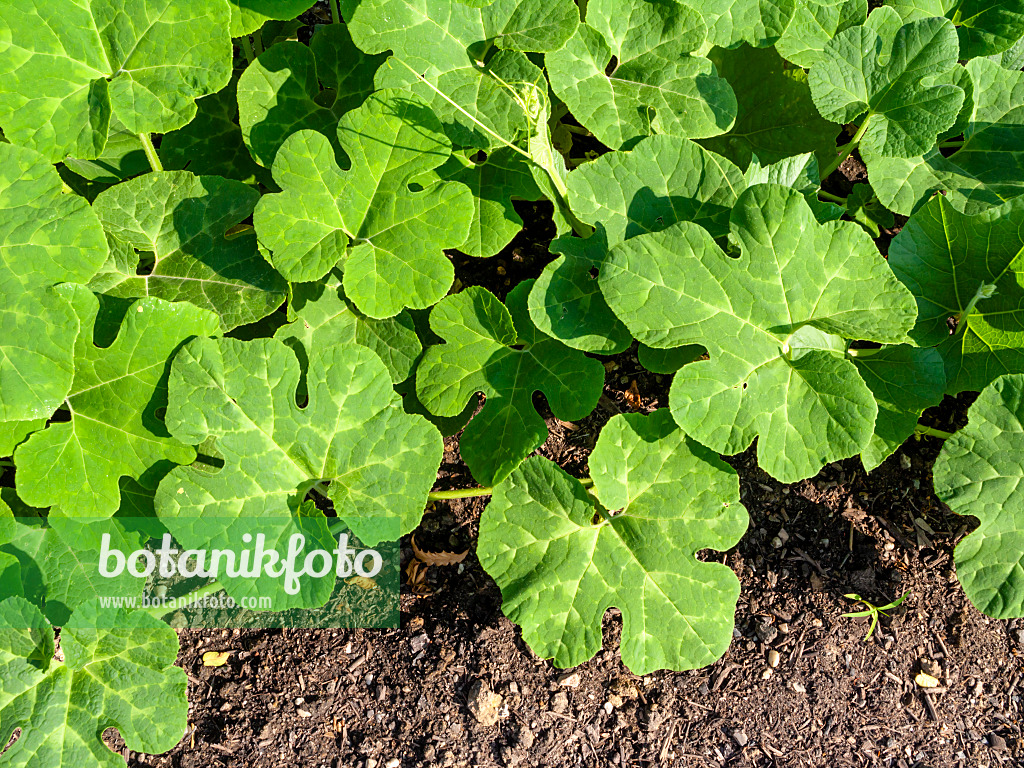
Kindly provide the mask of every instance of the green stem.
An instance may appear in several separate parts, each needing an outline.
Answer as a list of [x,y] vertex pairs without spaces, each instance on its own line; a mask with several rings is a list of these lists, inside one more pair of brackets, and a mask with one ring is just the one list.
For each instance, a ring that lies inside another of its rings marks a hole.
[[819,174],[822,181],[832,174],[859,145],[869,123],[872,113],[868,113],[851,141],[847,144],[840,148],[838,156]]
[[819,190],[817,194],[820,198],[843,205],[847,205],[847,198],[840,197],[824,190]]
[[[465,489],[446,491],[431,491],[428,495],[428,502],[435,501],[479,497],[493,494],[493,487],[478,487]],[[587,487],[593,484],[592,478],[582,478],[579,481],[582,486]]]
[[152,606],[140,609],[137,612],[148,614],[158,619],[173,611],[180,610],[182,606],[181,600],[187,597],[192,601],[197,601],[204,597],[218,592],[224,589],[223,585],[216,581],[207,585],[200,587],[184,596],[177,598],[177,607],[173,608],[168,608],[162,605]]
[[5,467],[14,468],[15,466],[15,462],[3,459],[0,459],[0,467]]
[[138,134],[148,161],[153,171],[164,171],[163,167],[152,141],[151,137],[147,132]]
[[996,284],[982,282],[964,310],[960,314],[955,336],[963,335],[968,320],[975,310],[977,303],[981,300],[990,298],[996,294]]
[[253,47],[248,35],[243,35],[240,39],[242,50],[248,64],[252,64],[256,57]]
[[950,139],[939,143],[939,148],[958,148],[962,147],[964,143],[964,139]]
[[252,38],[254,45],[254,49],[256,53],[257,57],[264,52],[264,48],[262,40],[261,29],[257,29],[252,34]]
[[331,0],[332,19],[333,23],[341,23],[342,21],[340,10],[339,0]]
[[914,429],[914,434],[919,435],[929,436],[941,439],[947,439],[953,436],[953,433],[940,430],[918,423]]

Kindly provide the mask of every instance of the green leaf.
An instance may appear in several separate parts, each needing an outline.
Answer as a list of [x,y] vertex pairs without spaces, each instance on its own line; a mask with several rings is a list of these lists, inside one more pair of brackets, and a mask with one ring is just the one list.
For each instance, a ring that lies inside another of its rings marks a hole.
[[552,89],[564,101],[575,118],[611,149],[630,148],[638,139],[657,133],[700,139],[728,131],[736,117],[736,99],[728,82],[719,76],[709,59],[690,54],[704,44],[706,29],[699,13],[676,0],[591,0],[586,6],[586,21],[564,47],[545,56]]
[[832,154],[840,127],[820,117],[811,98],[806,75],[802,70],[789,68],[773,48],[758,49],[743,45],[734,49],[715,48],[708,55],[722,77],[726,78],[735,92],[738,104],[736,123],[726,134],[701,141],[704,147],[728,158],[741,167],[748,167],[753,155],[767,165],[791,156],[812,151],[824,158]]
[[105,185],[113,185],[125,179],[150,171],[150,165],[138,134],[128,131],[115,116],[112,116],[105,147],[100,155],[93,159],[64,158],[63,162],[67,168],[86,179]]
[[0,422],[0,457],[11,456],[16,446],[25,440],[30,434],[43,428],[46,424],[46,419],[38,419],[22,421]]
[[443,299],[430,313],[431,328],[447,343],[428,347],[416,373],[417,395],[424,406],[438,416],[457,416],[479,391],[485,395],[485,403],[466,428],[460,440],[460,454],[478,482],[488,486],[504,478],[547,438],[547,427],[533,405],[533,394],[542,391],[555,418],[574,421],[592,412],[601,394],[605,377],[602,364],[540,333],[530,320],[526,302],[533,280],[521,282],[507,297],[508,308],[482,287],[472,287]]
[[531,321],[540,331],[575,349],[600,354],[616,354],[626,349],[633,339],[630,333],[609,308],[599,288],[596,278],[608,252],[607,237],[601,225],[587,240],[566,235],[551,242],[549,251],[561,255],[546,266],[530,292],[528,304]]
[[70,422],[51,423],[47,428],[35,433],[15,451],[18,491],[26,503],[39,507],[58,505],[70,516],[102,517],[111,515],[119,506],[118,478],[127,475],[151,490],[172,465],[191,462],[195,457],[195,449],[172,438],[157,413],[166,405],[166,378],[171,357],[182,342],[195,335],[206,336],[220,333],[216,315],[183,302],[171,304],[156,298],[143,298],[130,306],[119,335],[107,349],[94,346],[92,332],[99,303],[90,291],[77,285],[66,291],[83,329],[75,348],[75,378],[66,402],[71,413]]
[[1011,47],[1024,33],[1024,0],[888,0],[887,4],[897,11],[906,22],[927,17],[946,16],[958,27],[960,58],[967,60],[1001,53]]
[[[937,346],[945,362],[948,392],[953,394],[966,390],[980,390],[1003,373],[1024,372],[1024,267],[1021,256],[1024,245],[1024,199],[974,216],[961,215],[941,196],[930,201],[911,218],[890,245],[889,264],[898,278],[908,287],[918,301],[918,321],[910,335],[919,346]],[[956,333],[950,334],[949,318],[958,318]]]
[[102,155],[113,117],[132,133],[164,133],[186,125],[196,113],[195,99],[218,91],[229,81],[233,52],[228,31],[228,7],[223,0],[126,0],[114,4],[103,0],[78,0],[73,3],[8,2],[0,10],[0,120],[9,141],[36,149],[53,162],[69,156],[86,159]]
[[455,145],[488,149],[494,140],[432,88],[416,79],[414,72],[425,77],[430,84],[497,134],[513,141],[530,128],[530,119],[517,101],[516,82],[543,84],[543,74],[522,52],[547,53],[561,48],[577,29],[580,12],[572,0],[496,0],[488,4],[456,2],[449,0],[362,0],[348,23],[355,44],[366,53],[393,52],[393,57],[376,73],[377,88],[406,88],[425,100],[444,124]]
[[868,472],[878,466],[912,435],[923,410],[941,403],[946,386],[945,372],[941,355],[934,349],[899,345],[884,348],[866,357],[855,357],[854,362],[861,376],[873,394],[878,405],[878,412],[872,438],[861,454],[862,461]]
[[568,176],[568,195],[570,207],[584,221],[605,226],[609,246],[642,233],[659,231],[678,221],[688,220],[701,225],[715,237],[722,237],[727,233],[729,213],[745,185],[742,172],[730,161],[701,147],[688,139],[665,136],[655,136],[641,141],[630,151],[609,153],[579,167]]
[[278,330],[274,336],[288,344],[299,357],[300,361],[306,362],[306,350],[324,349],[336,345],[343,346],[355,343],[373,350],[385,365],[393,382],[398,383],[408,379],[422,350],[412,318],[406,311],[392,318],[377,320],[361,315],[346,297],[340,281],[340,273],[331,273],[326,282],[293,284],[289,310],[289,323]]
[[691,5],[700,13],[708,27],[708,43],[722,47],[731,47],[743,41],[757,47],[770,46],[783,35],[795,13],[798,0],[691,0]]
[[685,365],[696,361],[707,354],[707,349],[700,345],[685,345],[680,347],[665,349],[652,348],[639,343],[637,351],[638,362],[647,370],[657,374],[674,374]]
[[836,34],[852,26],[863,24],[868,16],[868,4],[866,0],[798,0],[792,20],[776,43],[775,48],[783,58],[800,67],[809,68],[818,62],[825,46]]
[[73,352],[79,324],[73,310],[52,286],[62,282],[83,283],[89,281],[106,261],[108,250],[102,227],[84,198],[63,194],[61,179],[45,159],[34,151],[0,143],[0,334],[0,421],[18,421],[49,417],[67,395],[74,373]]
[[616,415],[607,423],[589,460],[598,504],[577,481],[544,457],[531,457],[496,488],[481,520],[478,557],[502,590],[504,613],[522,627],[523,637],[535,653],[561,667],[575,666],[594,656],[602,646],[602,618],[608,607],[619,606],[623,616],[621,660],[633,673],[641,675],[662,668],[685,670],[709,665],[724,654],[732,638],[733,616],[741,585],[731,570],[722,564],[697,561],[695,554],[701,549],[726,550],[737,544],[749,521],[739,502],[739,485],[734,471],[709,451],[686,437],[663,408],[650,415]]
[[973,83],[974,105],[963,129],[964,142],[961,148],[948,158],[934,147],[921,156],[908,159],[883,158],[864,153],[872,185],[880,201],[895,212],[910,215],[930,199],[935,192],[942,192],[955,209],[972,214],[990,209],[1024,194],[1024,98],[1024,73],[1010,73],[990,60],[974,59],[965,67]]
[[818,194],[821,186],[818,161],[812,152],[783,159],[770,165],[762,166],[758,158],[754,155],[744,175],[747,186],[764,183],[772,183],[790,187],[801,192],[819,222],[823,223],[839,219],[846,213],[846,209],[834,203],[818,200]]
[[[145,540],[136,533],[127,532],[117,518],[80,520],[67,518],[60,513],[51,513],[47,519],[47,527],[26,525],[23,518],[7,520],[10,527],[5,531],[0,524],[0,545],[7,556],[25,564],[20,570],[27,576],[18,593],[35,602],[43,611],[48,621],[59,626],[66,624],[76,606],[99,597],[141,596],[145,582],[126,571],[114,578],[103,576],[83,553],[100,551],[103,535],[109,535],[110,546],[119,548],[124,553],[144,548]],[[31,579],[38,578],[38,586]],[[11,592],[0,592],[5,597]]]
[[870,186],[866,184],[855,184],[848,197],[847,206],[850,217],[863,226],[873,238],[878,238],[880,234],[880,227],[890,229],[896,225],[894,215],[880,204]]
[[[93,206],[108,234],[128,246],[120,256],[113,257],[89,286],[95,291],[121,298],[155,297],[174,302],[186,301],[218,314],[223,332],[261,319],[275,310],[286,298],[287,284],[260,255],[253,229],[236,234],[228,233],[251,214],[260,196],[256,190],[240,182],[213,176],[200,177],[184,171],[150,173],[99,194]],[[146,272],[140,274],[140,257],[147,261]]]
[[1020,71],[1024,65],[1024,35],[1023,35],[1008,48],[1000,54],[989,57],[988,58],[998,64],[1005,69],[1012,71]]
[[303,129],[314,130],[326,136],[333,142],[337,140],[337,123],[341,116],[360,105],[373,90],[374,73],[386,57],[366,55],[353,44],[347,27],[342,23],[319,27],[309,46],[288,40],[273,46],[260,55],[241,75],[238,86],[238,106],[241,129],[245,142],[256,161],[269,169],[279,148],[291,134]]
[[910,22],[895,30],[892,23],[893,12],[882,9],[871,15],[866,24],[850,28],[840,33],[826,45],[821,58],[809,71],[809,81],[812,97],[822,116],[836,123],[861,122],[861,150],[877,155],[908,158],[925,152],[933,146],[938,135],[954,123],[964,99],[963,89],[941,81],[957,65],[958,43],[954,27],[947,19],[931,18]]
[[935,493],[957,514],[980,519],[980,527],[961,541],[954,553],[957,575],[965,594],[975,607],[987,615],[1000,619],[1024,616],[1024,516],[1020,513],[1024,505],[1024,467],[1020,458],[1024,455],[1024,375],[1017,374],[998,377],[983,390],[968,412],[968,424],[946,441],[934,467]]
[[278,152],[272,173],[283,193],[264,195],[255,208],[254,223],[261,243],[271,251],[271,262],[291,282],[317,281],[344,258],[344,286],[347,295],[366,316],[381,318],[397,315],[404,307],[427,308],[445,295],[453,280],[454,268],[442,251],[465,242],[473,215],[472,195],[465,185],[440,181],[417,191],[410,190],[409,182],[442,165],[450,155],[450,145],[437,119],[422,101],[401,92],[384,91],[373,94],[362,106],[345,114],[338,127],[338,141],[352,161],[352,170],[340,171],[331,146],[323,135],[306,129],[291,135]]
[[188,529],[191,518],[237,518],[246,531],[260,517],[296,517],[308,489],[320,481],[330,481],[327,491],[339,517],[366,543],[375,543],[371,517],[398,516],[403,535],[417,526],[444,450],[439,432],[423,418],[404,413],[383,362],[370,350],[360,345],[316,346],[308,350],[307,405],[300,407],[296,400],[301,368],[294,352],[280,340],[197,339],[184,347],[174,360],[169,388],[168,427],[179,440],[196,444],[213,436],[225,467],[214,472],[198,467],[177,467],[160,484],[156,501],[159,518],[176,534]]
[[104,728],[114,725],[130,750],[147,753],[161,753],[170,749],[181,739],[187,725],[186,673],[173,665],[179,648],[176,632],[158,620],[140,612],[112,611],[104,623],[112,623],[117,629],[96,629],[99,609],[95,603],[80,606],[61,630],[61,645],[67,662],[53,661],[53,630],[36,608],[22,598],[12,597],[0,603],[0,731],[6,736],[19,727],[22,735],[4,753],[5,764],[30,768],[54,765],[72,765],[84,768],[116,768],[124,765],[124,758],[110,750],[101,737]]
[[215,93],[197,100],[197,113],[194,119],[182,128],[164,135],[159,146],[159,155],[166,170],[183,170],[187,167],[191,173],[201,176],[219,176],[249,183],[259,178],[261,183],[270,183],[269,174],[255,163],[246,146],[238,123],[237,78],[232,78],[227,87]]
[[489,257],[499,253],[522,229],[523,221],[513,207],[512,199],[535,201],[545,199],[545,194],[534,180],[529,162],[521,155],[508,148],[499,148],[487,154],[486,158],[477,163],[470,154],[457,152],[436,172],[443,180],[459,182],[467,186],[473,194],[474,214],[467,240],[458,247],[461,252],[477,257]]
[[256,31],[268,20],[288,20],[298,16],[314,4],[314,0],[228,0],[231,12],[230,23],[230,33],[232,37],[240,37]]
[[870,440],[877,410],[874,399],[850,360],[844,358],[844,338],[896,343],[904,340],[916,314],[912,296],[895,278],[869,238],[856,224],[841,222],[818,224],[800,192],[775,185],[758,185],[741,194],[731,218],[731,237],[743,253],[738,259],[726,256],[704,229],[685,221],[662,232],[639,236],[613,248],[598,280],[609,304],[640,342],[660,349],[700,343],[707,348],[711,359],[684,366],[673,380],[669,403],[677,423],[697,440],[721,454],[742,452],[757,435],[759,466],[784,483],[814,476],[824,464],[859,453]]

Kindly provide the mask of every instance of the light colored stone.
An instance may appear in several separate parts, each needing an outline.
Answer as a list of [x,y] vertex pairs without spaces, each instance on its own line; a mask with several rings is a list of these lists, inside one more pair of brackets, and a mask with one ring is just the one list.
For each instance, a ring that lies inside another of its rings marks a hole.
[[499,710],[503,702],[503,698],[499,694],[492,692],[484,681],[476,681],[470,689],[468,700],[468,708],[478,722],[486,726],[493,726],[499,721]]
[[768,665],[772,668],[778,668],[780,661],[780,653],[776,650],[773,649],[768,652],[767,657]]
[[573,672],[571,673],[564,673],[557,678],[557,682],[561,686],[569,688],[575,688],[579,686],[582,678],[578,672]]

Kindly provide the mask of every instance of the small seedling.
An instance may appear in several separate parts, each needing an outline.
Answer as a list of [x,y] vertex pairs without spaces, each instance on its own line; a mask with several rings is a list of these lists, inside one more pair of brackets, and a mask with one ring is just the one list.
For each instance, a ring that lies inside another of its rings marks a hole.
[[842,618],[850,618],[871,617],[869,629],[864,639],[865,642],[870,639],[878,623],[880,615],[888,615],[886,612],[897,607],[903,603],[909,594],[909,591],[903,594],[900,598],[883,606],[875,606],[867,600],[856,594],[852,593],[844,595],[846,598],[858,601],[866,606],[866,610],[855,612],[842,614]]

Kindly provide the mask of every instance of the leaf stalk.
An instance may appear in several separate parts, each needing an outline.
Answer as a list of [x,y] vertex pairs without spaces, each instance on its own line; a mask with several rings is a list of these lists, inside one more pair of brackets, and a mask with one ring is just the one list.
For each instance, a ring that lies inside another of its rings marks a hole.
[[341,17],[339,0],[331,0],[332,21],[337,24],[342,22],[342,17]]
[[857,131],[850,142],[840,148],[839,153],[832,163],[829,164],[820,174],[820,178],[824,180],[839,168],[839,167],[859,145],[869,123],[873,113],[868,113]]
[[248,35],[244,35],[240,38],[241,48],[248,64],[252,64],[256,58],[252,43]]
[[928,436],[940,439],[950,439],[955,433],[939,430],[919,423],[915,425],[914,434],[920,436]]
[[156,149],[149,133],[140,133],[138,135],[141,142],[148,161],[153,171],[159,172],[164,170]]

